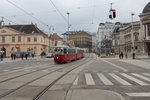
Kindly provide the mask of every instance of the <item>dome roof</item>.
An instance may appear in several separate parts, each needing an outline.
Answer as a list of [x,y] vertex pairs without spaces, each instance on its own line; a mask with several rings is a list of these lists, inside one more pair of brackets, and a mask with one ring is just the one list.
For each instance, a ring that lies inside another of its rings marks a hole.
[[150,12],[150,1],[145,7],[143,10],[143,13],[147,13]]

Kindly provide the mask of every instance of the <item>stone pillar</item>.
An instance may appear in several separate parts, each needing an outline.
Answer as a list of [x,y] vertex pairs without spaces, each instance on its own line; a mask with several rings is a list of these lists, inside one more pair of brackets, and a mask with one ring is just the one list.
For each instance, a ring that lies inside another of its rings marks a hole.
[[147,30],[145,30],[146,34],[146,38],[148,35],[148,27],[146,23],[145,27],[146,25],[145,29]]

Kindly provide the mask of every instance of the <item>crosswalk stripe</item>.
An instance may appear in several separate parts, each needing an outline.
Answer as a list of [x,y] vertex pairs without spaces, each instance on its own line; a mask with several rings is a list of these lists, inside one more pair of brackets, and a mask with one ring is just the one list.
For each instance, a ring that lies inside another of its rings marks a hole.
[[148,73],[144,73],[142,74],[150,77],[150,74]]
[[130,83],[124,80],[118,76],[113,73],[109,73],[109,75],[119,82],[124,85],[132,85]]
[[113,85],[113,83],[109,80],[107,80],[109,79],[102,74],[101,73],[97,73],[98,76],[102,82],[106,85]]
[[126,93],[128,96],[133,97],[150,97],[150,92],[145,92],[141,93]]
[[150,78],[146,77],[145,76],[134,73],[131,74],[142,79],[147,80],[145,81],[150,81]]
[[121,75],[137,83],[138,83],[138,84],[143,86],[144,85],[150,85],[148,83],[142,82],[142,81],[135,78],[124,73],[121,73]]
[[89,85],[95,85],[95,83],[93,79],[91,74],[89,73],[85,73],[86,84]]
[[77,85],[79,77],[77,76],[73,84],[73,85]]

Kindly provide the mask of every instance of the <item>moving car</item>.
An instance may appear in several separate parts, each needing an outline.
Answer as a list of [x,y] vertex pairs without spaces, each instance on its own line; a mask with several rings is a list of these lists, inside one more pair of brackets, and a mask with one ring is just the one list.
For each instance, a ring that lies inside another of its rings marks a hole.
[[53,53],[48,53],[46,56],[46,58],[52,58],[53,57]]

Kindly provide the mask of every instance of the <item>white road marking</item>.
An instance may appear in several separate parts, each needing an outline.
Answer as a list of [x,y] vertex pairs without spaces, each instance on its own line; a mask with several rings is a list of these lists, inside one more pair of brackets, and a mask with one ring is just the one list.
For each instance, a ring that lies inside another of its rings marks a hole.
[[150,74],[148,73],[144,73],[142,74],[150,77]]
[[103,72],[108,72],[108,70],[104,70]]
[[98,76],[105,85],[113,85],[113,83],[109,80],[107,80],[109,79],[102,74],[101,73],[97,73]]
[[77,76],[73,84],[73,85],[77,85],[79,77]]
[[133,77],[128,75],[124,73],[121,73],[121,75],[137,83],[140,85],[144,86],[145,85],[149,85],[149,84],[142,81]]
[[20,69],[22,67],[14,67],[16,68],[12,68],[15,69]]
[[10,71],[8,70],[2,70],[5,71]]
[[150,81],[150,78],[146,77],[142,75],[140,75],[136,73],[133,73],[131,74],[142,79],[147,80],[145,81]]
[[89,85],[95,85],[95,83],[93,79],[91,74],[89,73],[85,73],[86,84]]
[[114,64],[108,61],[101,59],[103,61],[110,64],[110,65],[114,65],[113,66],[122,70],[125,72],[128,72],[128,70],[120,66]]
[[140,93],[126,93],[128,96],[133,97],[150,97],[150,92],[144,92]]
[[109,75],[119,82],[124,85],[131,85],[131,84],[118,76],[113,73],[109,73]]
[[113,72],[120,72],[115,70],[114,70]]

